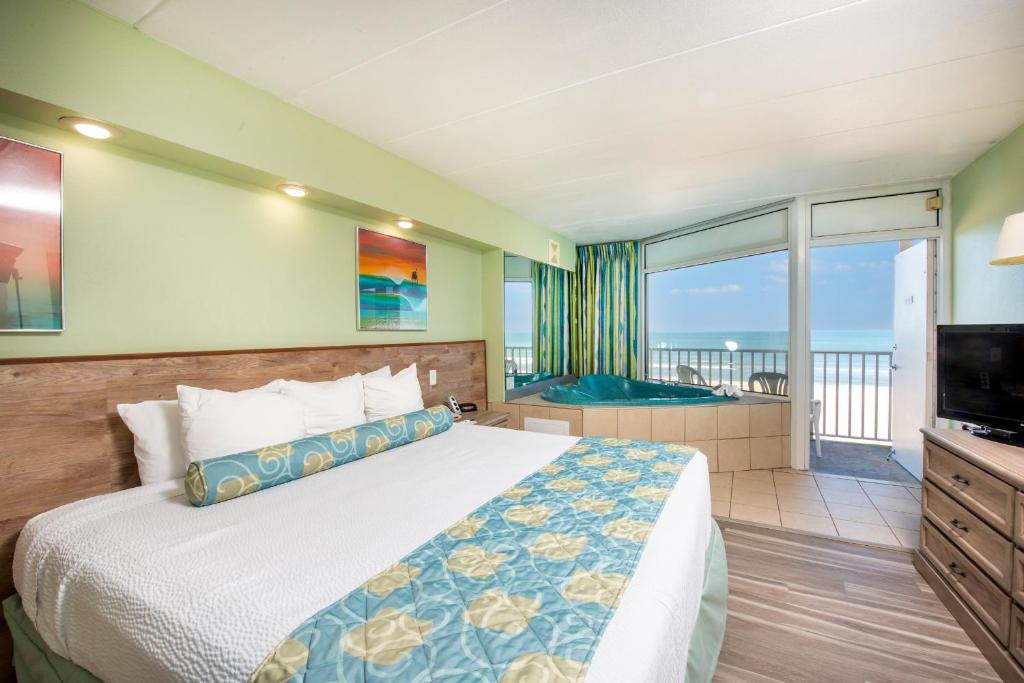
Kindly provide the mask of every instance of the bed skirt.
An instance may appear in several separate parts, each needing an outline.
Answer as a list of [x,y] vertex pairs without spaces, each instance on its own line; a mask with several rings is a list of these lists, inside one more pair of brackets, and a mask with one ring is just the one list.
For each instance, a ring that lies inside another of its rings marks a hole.
[[[705,559],[704,581],[699,615],[689,643],[686,677],[687,683],[709,683],[713,678],[725,632],[728,577],[724,542],[719,526],[712,520],[712,528]],[[25,613],[19,596],[15,594],[3,601],[3,609],[7,625],[12,633],[14,648],[14,662],[18,683],[102,683],[87,671],[53,652],[41,638]]]
[[709,683],[714,675],[725,634],[728,587],[728,574],[727,561],[723,536],[716,522],[711,520],[712,529],[705,557],[704,583],[698,617],[692,633],[688,650],[686,678],[686,683]]
[[4,617],[13,637],[14,665],[18,683],[101,683],[98,679],[87,671],[55,653],[46,645],[25,613],[19,594],[14,594],[3,601]]

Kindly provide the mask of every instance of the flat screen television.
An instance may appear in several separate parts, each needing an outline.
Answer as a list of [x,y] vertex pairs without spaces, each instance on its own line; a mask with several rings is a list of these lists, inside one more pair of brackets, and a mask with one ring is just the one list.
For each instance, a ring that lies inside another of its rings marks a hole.
[[991,429],[997,437],[1014,440],[1024,438],[1024,325],[939,325],[937,338],[937,415]]

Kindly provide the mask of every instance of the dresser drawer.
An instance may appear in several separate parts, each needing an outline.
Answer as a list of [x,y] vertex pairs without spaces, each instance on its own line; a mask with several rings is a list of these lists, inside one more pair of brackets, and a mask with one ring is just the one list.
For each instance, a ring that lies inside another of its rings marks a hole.
[[925,476],[943,491],[969,509],[1008,538],[1013,534],[1013,517],[1016,490],[1004,482],[929,441],[925,441]]
[[1012,611],[1010,640],[1008,644],[1008,649],[1010,653],[1019,664],[1024,665],[1024,613],[1019,606],[1014,605]]
[[1017,491],[1015,495],[1015,520],[1013,537],[1016,545],[1024,547],[1024,493]]
[[922,490],[923,513],[933,523],[983,570],[1004,592],[1010,592],[1014,567],[1014,544],[999,534],[978,517],[943,492],[929,481],[925,481]]
[[1015,547],[1014,552],[1011,593],[1012,597],[1022,606],[1024,606],[1024,551]]
[[1004,593],[965,555],[953,546],[931,522],[924,520],[922,526],[921,551],[976,615],[1004,646],[1008,643],[1010,634],[1011,598]]

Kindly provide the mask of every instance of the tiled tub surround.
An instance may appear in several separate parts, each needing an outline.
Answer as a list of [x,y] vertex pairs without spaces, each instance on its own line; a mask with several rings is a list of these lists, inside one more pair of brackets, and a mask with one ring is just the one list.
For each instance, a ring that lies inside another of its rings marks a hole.
[[706,454],[711,472],[762,470],[788,466],[790,462],[790,403],[786,400],[748,395],[739,401],[723,405],[613,408],[585,408],[561,404],[552,404],[535,395],[505,403],[490,403],[490,409],[510,412],[510,428],[522,429],[525,420],[529,417],[567,422],[570,436],[603,436],[672,442],[694,446]]

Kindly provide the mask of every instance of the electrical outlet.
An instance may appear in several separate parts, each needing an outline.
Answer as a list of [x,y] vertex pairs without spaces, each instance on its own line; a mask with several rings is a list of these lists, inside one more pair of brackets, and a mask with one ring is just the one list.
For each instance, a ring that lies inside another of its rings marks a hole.
[[436,370],[432,369],[429,372],[429,386],[435,386],[437,383],[437,374]]

